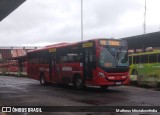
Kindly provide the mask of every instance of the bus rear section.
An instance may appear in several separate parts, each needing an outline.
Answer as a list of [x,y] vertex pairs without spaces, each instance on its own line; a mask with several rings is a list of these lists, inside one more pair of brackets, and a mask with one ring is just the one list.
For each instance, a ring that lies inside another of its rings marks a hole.
[[49,82],[53,82],[65,84],[73,84],[76,88],[80,89],[85,85],[100,86],[103,88],[107,88],[108,86],[112,86],[128,84],[129,80],[129,74],[128,76],[129,71],[127,45],[128,44],[124,41],[108,39],[97,39],[93,40],[90,40],[73,44],[66,45],[54,45],[51,47],[33,51],[27,53],[27,73],[29,77],[39,80],[41,84],[45,84]]

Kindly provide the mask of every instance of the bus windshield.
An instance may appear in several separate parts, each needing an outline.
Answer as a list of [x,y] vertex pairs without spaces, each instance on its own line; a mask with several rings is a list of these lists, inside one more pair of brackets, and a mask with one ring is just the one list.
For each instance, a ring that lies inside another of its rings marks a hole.
[[129,63],[128,65],[128,57],[127,48],[125,44],[126,43],[121,43],[123,41],[117,41],[120,42],[120,44],[115,45],[117,44],[112,45],[108,44],[101,44],[99,59],[99,66],[102,68],[113,68],[124,67],[128,67]]

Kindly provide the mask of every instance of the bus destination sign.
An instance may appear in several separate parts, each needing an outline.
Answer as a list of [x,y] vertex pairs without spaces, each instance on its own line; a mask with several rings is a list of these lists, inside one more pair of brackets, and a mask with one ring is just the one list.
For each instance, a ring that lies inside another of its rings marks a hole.
[[109,41],[109,45],[118,46],[120,46],[120,42],[118,41]]
[[101,40],[99,41],[100,45],[107,45],[116,46],[120,46],[121,44],[121,42],[120,41],[108,40]]
[[49,52],[56,52],[56,48],[51,48],[53,49],[49,49]]

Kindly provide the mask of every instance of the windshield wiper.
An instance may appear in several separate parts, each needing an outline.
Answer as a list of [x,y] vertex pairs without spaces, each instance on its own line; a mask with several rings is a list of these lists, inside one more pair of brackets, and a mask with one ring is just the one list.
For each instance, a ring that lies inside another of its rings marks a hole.
[[111,55],[115,57],[115,53],[112,51],[110,47],[106,46],[106,47],[110,53]]

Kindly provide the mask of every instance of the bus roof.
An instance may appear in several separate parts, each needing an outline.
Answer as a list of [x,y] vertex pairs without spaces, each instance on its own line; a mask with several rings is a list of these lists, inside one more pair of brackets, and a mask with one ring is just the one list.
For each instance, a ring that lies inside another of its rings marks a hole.
[[61,43],[50,45],[47,46],[39,49],[33,50],[28,51],[27,53],[29,53],[43,50],[47,50],[51,48],[57,48],[69,46],[73,46],[78,44],[87,42],[91,42],[99,40],[105,40],[103,39],[108,40],[114,40],[119,41],[123,41],[127,42],[124,40],[120,39],[116,39],[102,38],[94,38],[96,39],[92,39],[84,41],[83,41],[72,43]]
[[50,48],[54,47],[58,47],[70,44],[68,43],[56,43],[58,44],[47,45],[46,48],[49,48],[52,47]]
[[160,50],[155,50],[151,52],[146,52],[134,53],[128,55],[130,56],[135,56],[142,55],[151,54],[155,54],[160,53]]

